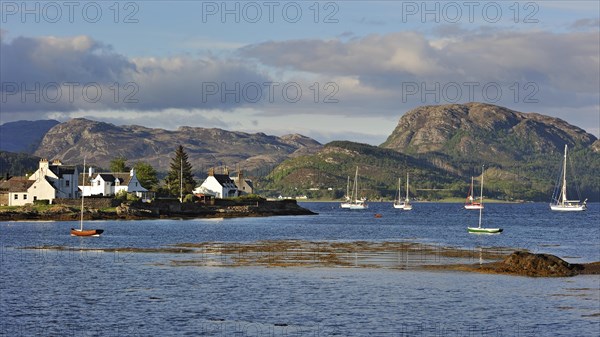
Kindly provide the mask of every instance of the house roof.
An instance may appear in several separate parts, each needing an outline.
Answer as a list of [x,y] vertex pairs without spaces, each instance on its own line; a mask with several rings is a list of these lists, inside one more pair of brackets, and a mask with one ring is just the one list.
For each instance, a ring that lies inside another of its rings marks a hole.
[[32,186],[36,182],[33,180],[14,178],[10,178],[12,179],[1,181],[0,184],[0,192],[27,192],[28,188]]
[[70,175],[75,174],[75,166],[52,165],[48,166],[49,170],[53,172],[58,178],[63,178],[64,175]]
[[[93,178],[95,178],[99,175],[104,181],[113,183],[114,184],[118,178],[120,185],[128,185],[132,178],[130,173],[99,173],[97,174],[93,174]],[[87,186],[89,183],[89,177],[87,173],[83,174],[79,175],[80,186],[85,181]]]
[[222,174],[213,174],[214,178],[223,186],[228,185],[226,184],[231,184],[235,185],[234,181],[228,176],[230,175]]

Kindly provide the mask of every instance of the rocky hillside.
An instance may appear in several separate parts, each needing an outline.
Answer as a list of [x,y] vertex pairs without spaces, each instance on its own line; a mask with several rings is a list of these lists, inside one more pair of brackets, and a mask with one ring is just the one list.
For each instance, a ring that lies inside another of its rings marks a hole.
[[535,113],[524,113],[493,105],[480,103],[431,106],[423,106],[410,111],[403,115],[394,131],[381,146],[401,152],[412,154],[437,153],[445,154],[455,158],[474,159],[479,162],[483,161],[497,163],[517,161],[541,155],[556,155],[562,153],[565,144],[576,149],[589,148],[597,139],[589,133],[562,120]]
[[208,168],[217,165],[226,165],[233,168],[237,165],[248,171],[269,168],[298,153],[308,153],[318,150],[321,146],[317,141],[300,135],[291,135],[280,137],[272,136],[261,133],[253,134],[214,129],[191,127],[182,127],[175,131],[134,126],[117,126],[112,124],[84,119],[74,119],[55,126],[45,135],[35,154],[39,157],[57,159],[70,164],[82,163],[85,156],[89,164],[106,167],[114,157],[126,157],[129,163],[144,161],[150,163],[159,171],[167,171],[176,147],[181,144],[186,150],[196,173],[200,175],[205,174]]
[[577,179],[583,196],[595,200],[599,199],[600,182],[594,178],[600,170],[600,156],[598,150],[598,140],[592,135],[579,128],[559,119],[536,113],[524,113],[493,105],[480,103],[458,104],[420,107],[410,111],[402,116],[395,130],[381,146],[390,149],[415,156],[447,171],[466,177],[479,174],[482,163],[491,169],[486,172],[491,179],[489,187],[498,190],[498,194],[531,200],[549,200],[560,165],[565,144],[569,145],[572,179]]
[[[327,145],[316,154],[286,161],[274,170],[268,185],[273,188],[294,187],[299,189],[309,186],[343,185],[343,178],[352,173],[356,164],[365,166],[365,182],[375,195],[389,195],[399,176],[404,176],[407,169],[415,174],[414,189],[441,191],[434,193],[420,193],[420,195],[465,196],[467,184],[472,176],[480,176],[482,164],[486,164],[486,195],[509,200],[519,199],[545,201],[550,199],[562,160],[564,145],[569,145],[570,172],[580,188],[582,197],[600,202],[600,181],[596,178],[600,168],[600,142],[592,135],[562,120],[535,113],[524,113],[489,104],[470,103],[461,105],[424,106],[408,112],[401,117],[397,127],[389,137],[379,148],[346,142],[335,142]],[[570,195],[577,196],[576,191],[570,191]]]
[[[458,177],[435,167],[425,161],[391,150],[369,145],[345,141],[337,141],[326,144],[321,150],[314,154],[301,156],[287,160],[274,169],[265,182],[265,190],[272,190],[274,194],[280,192],[288,196],[296,196],[308,194],[312,197],[331,198],[342,198],[346,191],[348,176],[353,181],[356,168],[359,167],[359,184],[360,194],[370,199],[387,198],[393,198],[397,192],[397,182],[399,177],[403,178],[402,186],[404,192],[404,178],[409,171],[412,183],[411,190],[411,195],[419,198],[446,197],[451,195],[442,195],[446,189],[455,189],[459,190],[465,186]],[[461,187],[452,186],[457,182]]]
[[60,123],[55,120],[40,120],[38,121],[24,121],[10,122],[0,125],[0,151],[6,151],[19,153],[20,152],[32,154],[36,150],[45,134],[53,127]]

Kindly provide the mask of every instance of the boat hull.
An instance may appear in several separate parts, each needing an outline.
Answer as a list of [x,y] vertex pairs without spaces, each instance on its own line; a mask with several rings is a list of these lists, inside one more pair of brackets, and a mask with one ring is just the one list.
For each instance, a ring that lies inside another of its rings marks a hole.
[[587,209],[586,205],[557,205],[551,204],[550,207],[552,211],[568,212],[579,211],[584,211]]
[[356,210],[367,209],[368,207],[368,205],[366,204],[353,204],[349,205],[348,209]]
[[475,210],[484,209],[484,206],[480,204],[466,204],[468,205],[464,205],[464,208],[468,210]]
[[105,230],[99,229],[82,230],[71,228],[70,234],[72,235],[70,236],[100,236],[104,231]]
[[469,233],[482,234],[487,234],[500,233],[504,230],[501,228],[492,228],[472,227],[468,227],[468,231]]
[[393,204],[393,207],[397,209],[407,210],[412,210],[412,205],[408,204],[408,205],[404,203],[400,203],[402,204]]

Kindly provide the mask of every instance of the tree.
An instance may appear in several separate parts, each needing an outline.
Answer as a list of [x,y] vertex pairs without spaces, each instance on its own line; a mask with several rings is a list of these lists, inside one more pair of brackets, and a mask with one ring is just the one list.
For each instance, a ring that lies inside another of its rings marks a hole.
[[129,169],[125,164],[127,160],[126,158],[122,157],[118,157],[113,159],[110,161],[110,168],[111,172],[117,172],[115,173],[121,172],[125,172],[129,171]]
[[158,184],[157,172],[151,165],[145,162],[138,162],[134,164],[134,169],[137,177],[143,187],[149,190],[153,190]]
[[[196,183],[191,172],[192,167],[188,160],[188,156],[183,147],[180,145],[175,152],[175,156],[171,159],[170,170],[166,178],[166,184],[171,195],[180,196],[180,188],[181,186],[183,195],[190,194],[195,187]],[[182,184],[180,184],[181,178],[182,177]]]

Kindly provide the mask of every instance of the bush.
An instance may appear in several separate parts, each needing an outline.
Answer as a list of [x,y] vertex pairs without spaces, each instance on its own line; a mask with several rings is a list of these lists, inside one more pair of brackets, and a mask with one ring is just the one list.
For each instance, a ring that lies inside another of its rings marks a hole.
[[50,203],[48,199],[42,199],[40,200],[34,200],[33,203],[35,205],[49,205]]
[[187,203],[191,203],[194,202],[196,197],[192,194],[188,194],[183,198],[183,202]]

